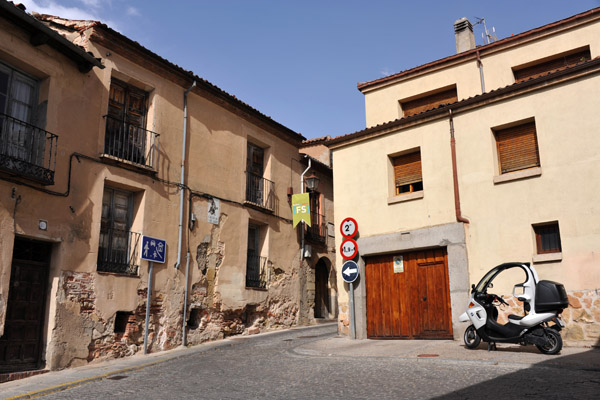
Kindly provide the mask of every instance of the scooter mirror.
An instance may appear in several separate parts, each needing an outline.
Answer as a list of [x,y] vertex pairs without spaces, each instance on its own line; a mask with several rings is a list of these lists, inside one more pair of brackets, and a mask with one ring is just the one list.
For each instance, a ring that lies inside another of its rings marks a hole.
[[471,287],[472,291],[471,289],[471,293],[474,293],[475,291],[475,284],[472,284]]

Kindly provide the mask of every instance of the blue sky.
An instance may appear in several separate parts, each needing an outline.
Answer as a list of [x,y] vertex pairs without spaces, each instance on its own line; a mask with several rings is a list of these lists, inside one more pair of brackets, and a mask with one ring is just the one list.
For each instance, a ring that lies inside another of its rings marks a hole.
[[[455,20],[465,16],[473,23],[479,18],[485,18],[488,30],[495,28],[495,35],[500,39],[600,6],[600,0],[507,0],[487,1],[457,0],[453,1],[329,0],[210,0],[13,0],[25,4],[28,12],[36,11],[74,19],[90,19],[99,20],[172,62],[199,75],[279,122],[309,138],[347,134],[365,128],[364,103],[363,95],[356,89],[356,83],[373,80],[456,53],[453,26]],[[483,44],[481,24],[474,29],[477,44]]]

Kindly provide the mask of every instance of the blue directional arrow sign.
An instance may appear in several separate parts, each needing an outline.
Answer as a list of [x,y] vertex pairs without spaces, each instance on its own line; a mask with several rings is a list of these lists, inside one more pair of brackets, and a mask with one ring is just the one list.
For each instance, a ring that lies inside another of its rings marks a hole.
[[141,258],[150,261],[160,263],[165,263],[166,253],[166,241],[164,240],[151,237],[147,236],[142,236]]
[[349,283],[353,283],[357,278],[359,274],[359,270],[358,265],[356,262],[352,261],[347,261],[343,264],[342,269],[342,277],[345,282]]

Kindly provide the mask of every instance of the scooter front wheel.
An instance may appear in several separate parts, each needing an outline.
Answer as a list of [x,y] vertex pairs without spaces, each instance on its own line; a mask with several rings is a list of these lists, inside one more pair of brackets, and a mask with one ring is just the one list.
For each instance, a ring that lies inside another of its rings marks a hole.
[[557,331],[547,328],[549,329],[545,329],[545,335],[548,340],[548,344],[544,346],[536,345],[540,352],[550,355],[557,354],[562,348],[563,344],[561,335]]
[[474,349],[478,347],[481,341],[481,337],[477,334],[477,332],[473,325],[470,325],[465,331],[464,336],[464,340],[465,346],[469,349]]

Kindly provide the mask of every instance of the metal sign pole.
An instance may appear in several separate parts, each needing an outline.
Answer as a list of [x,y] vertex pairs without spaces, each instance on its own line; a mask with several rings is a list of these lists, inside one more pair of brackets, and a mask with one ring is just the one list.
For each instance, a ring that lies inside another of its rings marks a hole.
[[349,283],[349,292],[350,314],[350,331],[351,337],[352,339],[356,339],[355,327],[354,298],[354,287],[353,282]]
[[153,269],[153,264],[154,264],[151,260],[149,263],[149,273],[147,295],[146,311],[145,320],[144,348],[144,354],[147,354],[148,340],[149,318],[150,314],[151,294],[152,287]]

